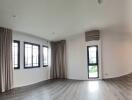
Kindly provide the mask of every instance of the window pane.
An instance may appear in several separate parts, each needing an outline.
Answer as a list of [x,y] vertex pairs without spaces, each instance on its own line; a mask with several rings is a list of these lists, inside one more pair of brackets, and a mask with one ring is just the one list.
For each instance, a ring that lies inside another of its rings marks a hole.
[[19,63],[18,65],[19,59],[18,57],[20,56],[18,55],[19,53],[18,49],[19,51],[19,42],[13,42],[12,47],[12,51],[13,63],[13,68],[19,68]]
[[32,45],[28,44],[25,44],[25,67],[32,67]]
[[92,65],[94,66],[89,66],[89,77],[92,78],[97,78],[98,76],[98,72],[97,65]]
[[39,55],[39,47],[37,46],[33,46],[33,66],[39,66],[39,59],[38,61]]
[[44,66],[47,65],[48,65],[48,47],[43,47],[43,60]]
[[99,76],[98,63],[98,57],[97,59],[98,55],[98,47],[96,46],[90,46],[92,47],[88,47],[88,71],[89,73],[88,74],[89,78],[98,78]]
[[90,64],[97,63],[97,60],[96,62],[97,59],[96,58],[97,54],[96,56],[97,48],[98,47],[90,47],[89,50],[89,62]]
[[39,67],[39,51],[40,53],[39,48],[40,48],[39,45],[37,45],[30,43],[25,43],[25,66],[26,68]]

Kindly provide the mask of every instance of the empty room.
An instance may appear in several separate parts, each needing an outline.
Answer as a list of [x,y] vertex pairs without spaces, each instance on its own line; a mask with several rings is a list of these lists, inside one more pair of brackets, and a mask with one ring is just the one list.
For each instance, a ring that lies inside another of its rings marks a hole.
[[0,0],[0,100],[132,100],[132,0]]

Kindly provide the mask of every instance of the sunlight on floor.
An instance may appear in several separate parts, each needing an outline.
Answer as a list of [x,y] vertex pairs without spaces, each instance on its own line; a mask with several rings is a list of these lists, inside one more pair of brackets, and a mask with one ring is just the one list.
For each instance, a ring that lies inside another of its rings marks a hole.
[[99,82],[97,81],[89,81],[88,86],[88,90],[93,93],[94,92],[98,91],[99,87]]

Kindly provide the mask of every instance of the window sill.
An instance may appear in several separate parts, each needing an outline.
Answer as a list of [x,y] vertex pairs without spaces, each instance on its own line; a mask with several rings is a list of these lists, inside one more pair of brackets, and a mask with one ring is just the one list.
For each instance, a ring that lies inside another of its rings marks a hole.
[[48,67],[48,65],[43,65],[43,67]]
[[19,70],[20,68],[19,66],[18,68],[14,68],[14,70]]
[[29,69],[36,68],[40,68],[40,66],[31,66],[29,67],[24,67],[24,69]]

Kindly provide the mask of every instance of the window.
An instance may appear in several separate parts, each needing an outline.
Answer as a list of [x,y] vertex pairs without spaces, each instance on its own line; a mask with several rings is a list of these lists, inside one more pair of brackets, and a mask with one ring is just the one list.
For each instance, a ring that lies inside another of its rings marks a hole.
[[20,42],[15,40],[14,41],[12,45],[12,50],[13,64],[13,68],[15,69],[19,69],[20,67]]
[[35,44],[31,43],[29,43],[25,42],[24,45],[24,54],[25,52],[24,57],[24,68],[33,68],[40,67],[40,45]]
[[48,47],[47,46],[43,46],[43,66],[46,67],[48,66]]
[[91,78],[99,78],[99,74],[98,61],[98,46],[89,46],[87,47],[88,59],[88,77]]

